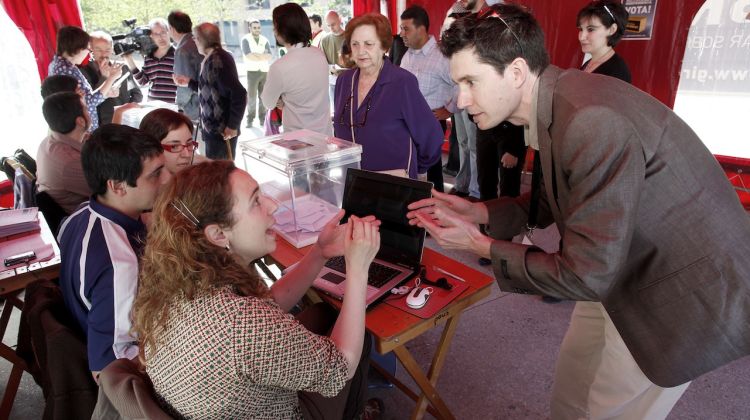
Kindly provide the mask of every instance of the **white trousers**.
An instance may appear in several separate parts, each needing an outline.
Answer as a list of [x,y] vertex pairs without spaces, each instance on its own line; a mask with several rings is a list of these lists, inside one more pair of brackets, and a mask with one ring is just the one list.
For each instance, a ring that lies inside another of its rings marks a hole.
[[687,388],[690,382],[671,388],[662,388],[652,383],[642,372],[628,350],[603,306],[597,302],[577,302],[571,318],[571,322],[562,344],[557,362],[551,402],[551,419],[556,420],[599,419],[636,420],[659,420],[665,418]]

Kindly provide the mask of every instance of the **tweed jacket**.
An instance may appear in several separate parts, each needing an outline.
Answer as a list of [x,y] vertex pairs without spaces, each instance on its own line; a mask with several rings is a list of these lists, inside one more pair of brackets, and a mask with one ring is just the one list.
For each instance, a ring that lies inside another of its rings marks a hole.
[[[645,376],[658,385],[671,388],[750,353],[750,220],[718,164],[694,132],[673,111],[645,93],[617,79],[549,66],[540,75],[537,108],[538,136],[543,177],[539,215],[540,224],[557,223],[561,236],[560,252],[548,255],[536,248],[498,240],[490,247],[494,272],[501,290],[543,294],[569,299],[601,302]],[[492,237],[505,240],[520,232],[528,219],[529,194],[515,199],[503,198],[487,203]]]

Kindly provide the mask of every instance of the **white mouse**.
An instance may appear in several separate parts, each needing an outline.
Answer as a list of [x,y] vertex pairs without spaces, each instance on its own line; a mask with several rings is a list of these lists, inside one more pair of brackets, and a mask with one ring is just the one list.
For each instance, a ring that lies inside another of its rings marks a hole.
[[407,295],[406,302],[407,306],[414,309],[418,309],[424,307],[432,292],[431,288],[424,288],[416,287]]

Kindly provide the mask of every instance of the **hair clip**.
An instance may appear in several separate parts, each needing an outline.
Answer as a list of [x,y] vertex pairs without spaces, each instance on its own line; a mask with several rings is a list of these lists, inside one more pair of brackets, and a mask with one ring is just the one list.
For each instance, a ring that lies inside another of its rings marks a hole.
[[181,199],[175,198],[170,204],[184,217],[189,221],[197,228],[199,228],[201,224],[200,222],[194,215]]
[[613,14],[607,6],[606,3],[603,7],[611,17],[616,24],[616,20]]

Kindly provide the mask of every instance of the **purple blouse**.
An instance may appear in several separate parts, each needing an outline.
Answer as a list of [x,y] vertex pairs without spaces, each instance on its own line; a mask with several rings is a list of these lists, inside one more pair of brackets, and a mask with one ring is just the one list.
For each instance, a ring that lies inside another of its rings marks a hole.
[[[354,112],[354,130],[357,143],[363,147],[361,168],[376,171],[398,169],[406,169],[409,153],[408,144],[411,137],[412,157],[410,168],[410,178],[416,178],[417,173],[425,173],[440,157],[443,133],[439,124],[420,91],[416,77],[411,73],[392,64],[389,60],[385,59],[383,67],[375,83],[362,103]],[[333,123],[335,137],[352,141],[350,109],[352,94],[352,78],[354,78],[353,102],[356,108],[358,101],[356,89],[359,77],[359,69],[353,69],[338,76],[335,88],[334,114]]]

